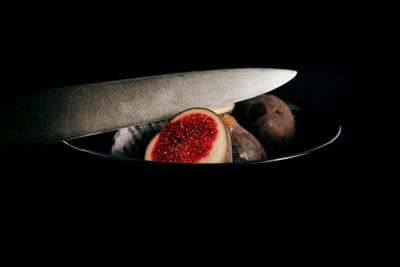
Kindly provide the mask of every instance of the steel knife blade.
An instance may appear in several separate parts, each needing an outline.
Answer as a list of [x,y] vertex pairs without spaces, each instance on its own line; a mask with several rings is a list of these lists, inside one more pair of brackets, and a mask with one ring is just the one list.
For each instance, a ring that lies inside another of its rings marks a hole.
[[193,107],[212,108],[245,100],[270,91],[288,82],[297,74],[295,70],[267,68],[240,68],[229,69],[185,72],[151,76],[97,83],[73,86],[40,91],[22,96],[9,98],[0,102],[0,151],[81,137],[110,131],[132,125],[137,125],[169,118],[186,109]]

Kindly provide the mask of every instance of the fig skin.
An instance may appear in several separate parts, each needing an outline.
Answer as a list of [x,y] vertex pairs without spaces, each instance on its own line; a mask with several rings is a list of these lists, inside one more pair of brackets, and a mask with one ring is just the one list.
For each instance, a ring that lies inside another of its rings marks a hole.
[[241,125],[254,135],[263,145],[268,152],[269,155],[276,155],[284,151],[295,136],[295,122],[294,117],[288,105],[282,100],[276,96],[271,94],[264,94],[251,99],[237,103],[233,114]]
[[159,161],[183,163],[217,163],[232,162],[232,153],[229,133],[222,119],[215,113],[209,109],[201,108],[193,108],[182,112],[171,119],[163,129],[154,136],[147,146],[144,159],[152,161]]
[[263,160],[267,158],[265,150],[261,143],[249,132],[238,123],[236,119],[232,115],[224,114],[220,116],[224,122],[229,132],[231,140],[232,146],[232,157],[234,162],[254,161],[259,160]]

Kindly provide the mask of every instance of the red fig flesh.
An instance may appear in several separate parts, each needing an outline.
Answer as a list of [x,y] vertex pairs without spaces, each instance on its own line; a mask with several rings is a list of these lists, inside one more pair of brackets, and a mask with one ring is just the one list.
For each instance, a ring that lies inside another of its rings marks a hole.
[[152,138],[146,149],[145,156],[145,160],[169,162],[190,163],[219,163],[232,161],[230,139],[224,123],[218,115],[211,110],[200,108],[195,108],[184,111],[172,118],[163,129]]
[[233,161],[238,162],[260,160],[262,160],[267,158],[264,148],[260,142],[249,132],[238,123],[234,117],[230,115],[225,114],[220,116],[224,122],[229,132],[231,138],[232,148],[232,153]]

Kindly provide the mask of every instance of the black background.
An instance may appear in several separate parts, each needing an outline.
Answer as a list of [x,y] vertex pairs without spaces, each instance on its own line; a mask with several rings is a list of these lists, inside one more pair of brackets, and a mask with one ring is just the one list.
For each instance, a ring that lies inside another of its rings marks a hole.
[[[223,26],[214,30],[212,36],[198,27],[194,34],[187,35],[186,28],[171,29],[159,26],[139,33],[101,30],[97,27],[80,29],[79,35],[58,28],[43,32],[34,27],[14,32],[3,51],[4,87],[1,92],[2,96],[71,85],[175,72],[225,68],[258,67],[286,68],[297,70],[298,74],[292,81],[276,90],[276,95],[294,97],[320,108],[337,118],[342,126],[342,134],[338,140],[325,150],[312,156],[271,166],[244,168],[239,170],[223,169],[187,169],[170,171],[141,168],[137,169],[83,155],[60,144],[55,144],[2,155],[3,216],[6,230],[14,240],[22,240],[31,244],[40,239],[48,242],[81,244],[81,240],[102,240],[107,236],[122,237],[133,236],[133,242],[145,251],[160,248],[164,250],[175,242],[181,245],[173,248],[191,250],[192,246],[206,243],[210,253],[232,246],[239,250],[251,248],[262,251],[271,248],[289,248],[329,251],[333,249],[354,250],[367,238],[363,221],[368,206],[373,202],[363,191],[367,179],[363,160],[368,154],[364,146],[366,138],[362,126],[366,124],[364,94],[371,87],[363,82],[367,64],[371,58],[352,43],[325,35],[305,41],[309,35],[288,37],[283,45],[273,44],[274,37],[268,38],[251,31],[233,29],[226,35]],[[183,176],[194,179],[193,184],[182,180]],[[268,177],[268,182],[259,182],[262,177]]]

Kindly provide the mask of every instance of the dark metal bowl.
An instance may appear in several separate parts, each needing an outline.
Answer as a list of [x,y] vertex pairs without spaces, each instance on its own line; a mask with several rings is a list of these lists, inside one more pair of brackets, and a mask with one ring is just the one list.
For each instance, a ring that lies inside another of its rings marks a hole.
[[[335,141],[340,135],[341,131],[341,127],[338,121],[330,115],[323,111],[310,105],[306,104],[294,99],[284,99],[291,109],[294,115],[296,124],[296,134],[294,139],[287,148],[278,155],[269,158],[265,160],[216,164],[205,164],[208,165],[219,165],[223,166],[234,165],[265,164],[300,157],[317,151],[324,148]],[[113,131],[92,136],[71,140],[64,141],[65,144],[79,151],[107,159],[121,161],[134,164],[148,164],[151,166],[178,166],[183,165],[178,163],[167,163],[146,161],[141,158],[116,156],[111,154],[112,139],[117,131]],[[198,165],[196,164],[183,164],[186,165]]]

